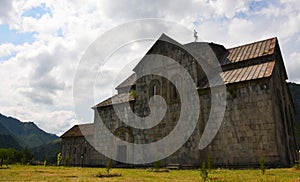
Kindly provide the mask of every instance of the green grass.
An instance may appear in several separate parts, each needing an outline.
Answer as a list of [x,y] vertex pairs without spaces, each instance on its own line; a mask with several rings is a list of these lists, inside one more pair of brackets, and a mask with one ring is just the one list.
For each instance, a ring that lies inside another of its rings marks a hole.
[[[121,173],[122,177],[105,178],[101,178],[94,177],[94,174],[100,173],[106,173],[106,168],[86,168],[74,167],[32,166],[10,165],[8,169],[0,169],[0,181],[126,181],[130,182],[141,181],[201,181],[200,171],[196,170],[172,170],[168,173],[148,172],[144,169],[117,169],[113,168],[110,173]],[[281,169],[267,169],[265,175],[262,175],[259,169],[236,170],[220,169],[212,170],[209,174],[209,181],[280,181],[300,181],[300,171],[293,168],[285,168]]]

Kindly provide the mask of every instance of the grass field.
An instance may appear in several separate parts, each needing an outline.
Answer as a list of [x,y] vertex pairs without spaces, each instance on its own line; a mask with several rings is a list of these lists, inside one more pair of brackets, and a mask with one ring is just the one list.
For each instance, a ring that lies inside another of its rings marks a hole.
[[[94,174],[100,173],[106,173],[105,168],[86,168],[74,167],[34,166],[11,165],[6,169],[0,169],[0,181],[126,181],[130,182],[139,181],[201,181],[200,172],[197,170],[172,170],[168,173],[148,172],[144,169],[112,169],[110,173],[121,173],[122,177],[104,178],[100,178],[94,177]],[[209,174],[209,181],[300,181],[300,171],[293,168],[285,168],[283,169],[268,169],[265,175],[262,175],[260,170],[249,169],[245,170],[236,170],[220,169],[212,170]]]

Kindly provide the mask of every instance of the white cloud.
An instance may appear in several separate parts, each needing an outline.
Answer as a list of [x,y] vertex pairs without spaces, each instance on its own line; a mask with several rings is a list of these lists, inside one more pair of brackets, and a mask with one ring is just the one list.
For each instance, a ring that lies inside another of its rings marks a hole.
[[211,1],[211,3],[213,6],[217,11],[216,13],[220,15],[224,15],[228,18],[232,18],[238,13],[247,11],[249,8],[249,0],[225,0],[227,1],[221,0],[214,0],[216,1]]
[[0,3],[0,24],[6,23],[10,21],[15,20],[15,15],[17,14],[15,9],[16,3],[15,5],[14,1],[8,0],[2,0]]
[[15,51],[15,47],[14,45],[10,43],[5,43],[7,44],[1,44],[0,47],[0,58],[3,57],[9,56]]

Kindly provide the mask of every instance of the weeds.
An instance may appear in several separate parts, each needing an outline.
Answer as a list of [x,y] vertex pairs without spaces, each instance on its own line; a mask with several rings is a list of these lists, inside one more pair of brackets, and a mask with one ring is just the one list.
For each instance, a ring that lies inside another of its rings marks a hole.
[[264,157],[261,157],[259,161],[260,165],[260,169],[262,173],[262,175],[264,175],[266,170],[265,164],[265,160]]

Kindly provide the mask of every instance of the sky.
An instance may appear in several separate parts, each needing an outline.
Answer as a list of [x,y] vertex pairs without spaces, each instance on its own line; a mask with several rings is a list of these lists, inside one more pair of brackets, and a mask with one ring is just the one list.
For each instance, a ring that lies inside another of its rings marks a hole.
[[[155,0],[149,1],[127,0],[120,1],[98,0],[73,1],[61,0],[0,0],[0,113],[9,116],[15,117],[23,121],[34,121],[39,127],[47,132],[60,135],[75,124],[88,123],[93,122],[93,114],[92,105],[81,107],[86,116],[80,118],[74,110],[73,88],[74,78],[78,66],[83,55],[88,48],[97,38],[113,28],[127,22],[147,18],[156,18],[175,22],[188,28],[192,32],[194,28],[198,33],[199,41],[213,42],[221,44],[228,48],[273,37],[278,38],[288,75],[288,81],[300,83],[300,1],[296,0],[188,0]],[[121,48],[109,57],[105,66],[99,68],[99,76],[94,80],[95,86],[94,104],[100,102],[113,94],[112,81],[121,70],[126,69],[129,75],[131,67],[127,68],[128,60],[135,60],[145,54],[154,41],[145,41],[141,43],[134,42]],[[190,40],[193,41],[193,33]]]

